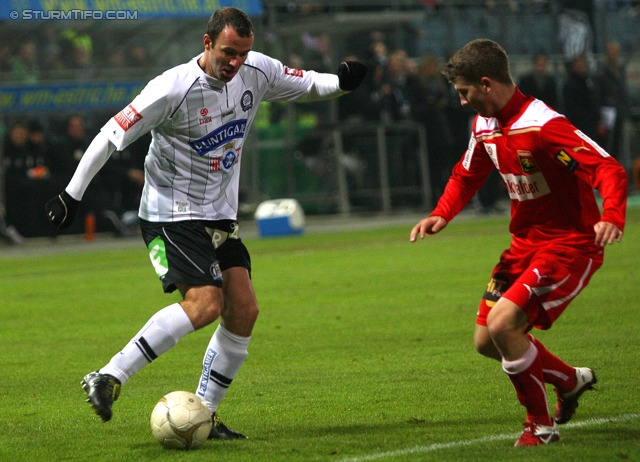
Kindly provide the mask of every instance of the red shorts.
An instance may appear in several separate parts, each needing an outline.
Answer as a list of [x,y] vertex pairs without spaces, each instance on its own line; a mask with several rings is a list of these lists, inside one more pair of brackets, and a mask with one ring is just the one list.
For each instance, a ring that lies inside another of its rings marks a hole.
[[539,329],[549,329],[569,304],[586,286],[594,273],[603,264],[603,249],[594,251],[554,244],[532,244],[526,241],[514,239],[510,248],[503,252],[498,263],[495,267],[479,308],[476,323],[486,326],[486,317],[499,298],[504,296],[524,310],[533,326]]

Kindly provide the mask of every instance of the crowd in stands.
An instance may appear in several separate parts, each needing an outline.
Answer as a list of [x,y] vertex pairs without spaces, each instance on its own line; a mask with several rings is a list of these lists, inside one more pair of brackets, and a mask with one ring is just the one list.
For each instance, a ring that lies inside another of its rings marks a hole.
[[[434,201],[441,195],[452,168],[467,147],[473,109],[461,106],[458,94],[442,75],[441,68],[446,58],[429,54],[411,59],[403,49],[389,50],[383,33],[373,32],[366,47],[343,59],[356,59],[366,63],[370,70],[360,90],[337,100],[337,115],[340,125],[411,122],[424,125],[426,133],[431,187]],[[3,145],[7,219],[24,236],[47,234],[53,236],[57,233],[43,214],[45,200],[60,192],[68,182],[89,142],[111,114],[106,114],[87,127],[86,114],[73,114],[59,127],[40,118],[8,121]],[[566,115],[576,126],[618,158],[621,153],[621,133],[623,121],[629,116],[630,102],[619,42],[609,41],[602,64],[582,55],[565,64],[566,72],[560,77],[549,70],[549,56],[543,52],[537,53],[531,62],[531,72],[514,77],[523,92],[533,95]],[[61,31],[45,28],[38,40],[25,42],[13,49],[5,41],[0,46],[0,73],[13,76],[6,83],[36,84],[52,71],[71,73],[71,78],[86,79],[121,67],[145,69],[146,51],[142,43],[132,42],[125,48],[113,47],[107,57],[95,60],[93,40],[86,32],[67,29]],[[83,214],[95,213],[99,230],[112,230],[120,235],[129,232],[123,217],[136,209],[144,178],[142,169],[150,138],[144,137],[124,152],[116,152],[92,183],[82,203]],[[416,137],[401,133],[387,137],[387,147],[390,183],[392,188],[420,184]],[[346,138],[344,149],[356,158],[350,185],[356,188],[377,188],[379,178],[375,135]],[[324,34],[318,37],[302,34],[303,53],[280,58],[287,66],[334,73],[338,66],[333,57],[331,39]],[[494,211],[505,193],[498,174],[491,177],[476,199],[475,205],[481,213]],[[309,105],[319,116],[320,124],[330,120],[328,103],[318,103]],[[415,195],[400,197],[396,205],[419,206],[424,205]],[[69,233],[82,233],[83,220],[78,220]]]
[[127,68],[127,78],[142,77],[149,66],[147,49],[142,42],[134,39],[122,44],[102,44],[102,49],[96,50],[93,37],[87,32],[71,28],[58,29],[51,27],[43,27],[27,39],[17,42],[5,38],[0,41],[0,74],[3,84],[21,84],[34,85],[42,82],[67,80],[78,81],[85,81],[98,78],[111,78],[117,71]]
[[[44,203],[63,190],[69,182],[81,158],[95,134],[87,132],[85,117],[79,113],[66,118],[64,126],[47,131],[38,119],[14,122],[9,128],[3,143],[6,201],[6,221],[24,237],[55,236],[59,233],[49,222],[44,212]],[[80,216],[94,215],[99,230],[112,231],[117,235],[125,235],[135,232],[135,218],[144,180],[143,165],[150,141],[150,135],[143,137],[121,152],[115,152],[91,183],[82,201]],[[79,220],[65,233],[76,234],[84,232],[84,222]]]
[[[476,114],[472,109],[461,107],[457,93],[442,75],[440,67],[444,62],[440,58],[429,54],[417,59],[409,59],[403,50],[387,51],[382,34],[373,34],[369,48],[359,57],[370,65],[371,72],[360,91],[339,100],[341,119],[346,122],[378,121],[388,123],[409,120],[423,124],[426,129],[432,192],[436,199],[442,192],[454,163],[458,161],[467,146],[470,120]],[[524,93],[534,96],[565,115],[581,130],[619,160],[621,155],[622,125],[629,116],[631,97],[628,90],[624,66],[620,58],[620,44],[614,40],[607,42],[602,63],[589,63],[589,56],[581,55],[564,64],[566,69],[562,78],[550,71],[549,56],[541,51],[533,57],[530,72],[513,77]],[[498,175],[490,178],[484,190],[478,194],[476,205],[480,211],[487,212],[495,209],[497,201],[504,192]],[[400,143],[400,151],[406,155],[393,161],[411,166],[410,171],[416,171],[405,151],[410,147]],[[400,169],[396,173],[396,182],[414,181],[409,171]]]

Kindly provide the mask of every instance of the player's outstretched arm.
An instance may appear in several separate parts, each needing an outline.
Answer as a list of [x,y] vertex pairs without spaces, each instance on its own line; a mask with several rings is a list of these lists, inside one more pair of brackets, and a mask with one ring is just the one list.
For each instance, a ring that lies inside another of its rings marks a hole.
[[418,235],[424,240],[425,234],[436,234],[447,226],[447,221],[443,217],[437,216],[431,216],[422,220],[417,224],[413,228],[410,235],[410,242],[415,242]]
[[594,229],[596,233],[596,237],[595,241],[596,245],[604,246],[607,244],[613,244],[614,241],[621,242],[623,233],[617,226],[611,223],[604,221],[600,221],[594,225]]

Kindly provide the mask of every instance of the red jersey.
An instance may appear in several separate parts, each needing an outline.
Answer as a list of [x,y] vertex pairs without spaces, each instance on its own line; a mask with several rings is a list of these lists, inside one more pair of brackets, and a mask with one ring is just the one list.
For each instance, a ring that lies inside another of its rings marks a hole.
[[[515,94],[503,109],[491,118],[476,116],[472,125],[472,133],[467,151],[455,167],[443,194],[431,216],[442,216],[448,223],[462,210],[484,183],[493,167],[501,174],[511,200],[511,216],[510,231],[514,237],[535,241],[552,241],[575,245],[593,245],[595,240],[594,225],[599,221],[607,221],[624,230],[627,193],[627,175],[622,166],[603,149],[569,122],[566,118],[535,98],[526,96],[517,89]],[[596,188],[603,199],[602,217],[592,188]]]

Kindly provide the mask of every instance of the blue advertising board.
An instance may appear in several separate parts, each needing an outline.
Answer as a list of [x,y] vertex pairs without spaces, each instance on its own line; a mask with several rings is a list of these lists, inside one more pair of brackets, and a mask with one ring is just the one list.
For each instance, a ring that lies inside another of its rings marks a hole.
[[95,109],[122,109],[134,99],[146,85],[147,81],[127,81],[125,82],[82,82],[62,84],[43,84],[36,86],[0,86],[0,113],[7,114],[11,113],[69,111]]

